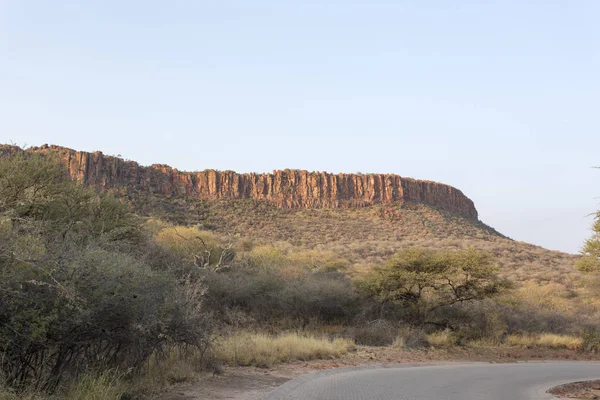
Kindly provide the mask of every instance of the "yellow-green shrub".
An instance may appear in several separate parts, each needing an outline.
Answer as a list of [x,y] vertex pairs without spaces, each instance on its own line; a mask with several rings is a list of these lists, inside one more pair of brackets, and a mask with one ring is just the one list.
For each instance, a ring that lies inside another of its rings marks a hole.
[[436,347],[449,347],[453,346],[457,344],[457,338],[453,335],[451,331],[445,329],[444,331],[432,333],[427,335],[426,340],[429,345]]
[[214,348],[214,357],[217,362],[232,365],[270,366],[279,363],[297,360],[325,359],[338,357],[353,349],[354,343],[347,339],[336,339],[332,340],[300,335],[296,333],[288,333],[277,336],[272,336],[256,333],[241,332],[216,340]]
[[567,335],[547,334],[542,334],[540,335],[510,335],[506,337],[505,344],[518,347],[535,347],[558,348],[564,348],[574,350],[578,350],[582,348],[584,342],[582,338]]
[[72,382],[65,395],[65,399],[70,400],[119,400],[125,391],[125,387],[120,378],[119,374],[113,371],[109,371],[98,375],[88,374],[80,375],[76,381]]

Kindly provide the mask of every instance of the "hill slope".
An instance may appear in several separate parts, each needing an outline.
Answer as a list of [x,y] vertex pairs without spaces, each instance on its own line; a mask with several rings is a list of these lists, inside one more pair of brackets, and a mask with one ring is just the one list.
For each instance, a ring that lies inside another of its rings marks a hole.
[[258,243],[275,243],[292,251],[296,248],[332,252],[347,259],[351,267],[350,271],[359,274],[382,262],[388,257],[399,250],[411,247],[422,247],[436,249],[453,249],[471,246],[493,253],[497,257],[503,275],[518,281],[534,280],[540,282],[570,282],[579,276],[573,266],[576,256],[509,239],[481,222],[458,216],[423,204],[409,203],[388,206],[376,205],[371,207],[347,209],[282,209],[257,201],[207,201],[192,205],[167,199],[154,199],[160,206],[153,208],[167,211],[162,218],[179,215],[179,222],[190,222],[225,235],[237,235]]
[[[275,171],[271,174],[237,174],[231,171],[182,172],[165,165],[141,166],[135,162],[96,153],[78,152],[64,147],[43,145],[25,150],[54,156],[66,166],[71,177],[83,184],[110,191],[129,202],[143,215],[154,216],[180,224],[196,225],[223,235],[231,235],[260,244],[277,244],[290,250],[305,249],[331,252],[344,258],[350,273],[361,274],[400,249],[415,246],[431,248],[456,248],[470,246],[489,251],[497,256],[504,275],[517,280],[535,280],[539,282],[567,282],[579,278],[573,267],[575,256],[511,240],[478,220],[474,203],[459,190],[444,184],[390,175],[366,174],[332,174],[290,170]],[[18,146],[0,146],[0,153],[23,151]]]

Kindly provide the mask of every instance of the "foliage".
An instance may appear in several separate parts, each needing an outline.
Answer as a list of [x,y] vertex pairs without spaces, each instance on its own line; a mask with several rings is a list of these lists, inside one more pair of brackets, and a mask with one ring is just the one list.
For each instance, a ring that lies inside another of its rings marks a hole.
[[397,337],[397,329],[395,325],[385,320],[377,319],[358,326],[352,329],[352,336],[357,344],[369,346],[388,346],[394,343]]
[[596,272],[600,272],[600,211],[598,211],[595,216],[593,227],[592,226],[593,233],[591,237],[585,241],[582,251],[582,258],[577,263],[577,268],[581,271],[587,273]]
[[118,400],[122,399],[126,387],[123,383],[118,371],[107,371],[97,375],[86,373],[82,374],[77,380],[70,385],[66,391],[66,399],[72,399],[101,400]]
[[199,231],[198,229],[191,227],[172,227],[168,226],[158,231],[154,236],[156,243],[175,254],[178,260],[188,263],[192,263],[198,267],[203,268],[219,269],[229,267],[235,257],[235,252],[232,248],[232,242],[225,243],[211,233]]
[[410,249],[397,254],[385,265],[377,268],[363,281],[359,282],[359,286],[366,295],[376,300],[383,310],[384,306],[389,305],[400,309],[411,322],[443,324],[450,326],[448,321],[433,320],[434,313],[441,309],[460,303],[482,300],[497,295],[509,286],[507,281],[500,279],[489,255],[471,248],[463,250],[439,252],[423,249]]
[[[192,380],[197,368],[211,361],[265,366],[290,360],[340,356],[352,347],[351,341],[334,341],[294,334],[280,335],[283,329],[326,332],[329,338],[352,337],[357,344],[401,347],[446,346],[489,338],[500,344],[507,337],[547,347],[599,349],[596,330],[584,331],[583,341],[573,336],[596,314],[597,304],[579,300],[580,288],[560,269],[573,258],[509,240],[477,222],[457,219],[438,210],[416,205],[343,210],[281,210],[258,202],[202,202],[193,210],[202,220],[189,219],[182,199],[132,193],[181,211],[171,219],[186,225],[178,227],[156,219],[143,220],[116,198],[65,180],[65,171],[49,157],[20,153],[0,159],[0,386],[10,385],[9,392],[22,397],[26,388],[85,398],[90,393],[119,397],[123,382],[144,369],[143,387]],[[586,243],[583,271],[600,271],[596,265],[600,214],[596,219],[594,236]],[[498,275],[500,266],[503,272],[532,278],[515,291],[506,291],[510,284]],[[240,332],[250,326],[272,335]],[[490,251],[459,248],[473,244]],[[222,336],[212,333],[217,325]],[[216,231],[201,230],[209,225]]]
[[290,280],[274,271],[239,267],[225,273],[209,271],[205,273],[204,281],[207,286],[206,305],[222,316],[230,309],[240,310],[266,325],[266,321],[274,324],[282,320],[287,320],[298,327],[305,326],[311,321],[318,321],[322,323],[347,322],[357,314],[359,299],[353,288],[350,280],[341,273],[316,271],[306,271]]
[[140,221],[127,207],[112,197],[77,185],[66,179],[64,171],[49,158],[39,155],[18,153],[11,156],[0,157],[0,379],[10,386],[20,388],[32,385],[44,391],[53,391],[65,380],[79,376],[83,371],[104,370],[116,367],[138,369],[150,355],[170,345],[206,346],[210,338],[210,316],[203,309],[202,296],[205,288],[200,281],[171,274],[168,270],[155,269],[145,261],[144,253],[148,242]]
[[[396,253],[414,247],[442,250],[452,250],[471,246],[494,255],[502,275],[514,281],[533,280],[540,282],[550,281],[560,283],[579,278],[579,273],[573,269],[576,256],[509,239],[480,222],[455,216],[450,213],[421,204],[407,202],[402,205],[376,205],[368,207],[343,209],[281,209],[264,201],[252,200],[203,200],[204,207],[210,208],[212,232],[219,235],[239,235],[242,240],[250,240],[258,247],[265,245],[285,248],[289,253],[310,251],[329,252],[343,258],[345,270],[352,276],[361,276]],[[196,219],[196,200],[163,196],[155,193],[156,202],[145,198],[132,201],[141,212],[193,226],[203,222]],[[131,190],[127,190],[127,199],[136,194]],[[175,219],[171,219],[175,212],[174,207],[181,215]]]
[[408,325],[403,325],[398,329],[396,337],[392,345],[393,347],[406,348],[408,349],[411,348],[423,347],[427,342],[427,336],[424,330],[420,328],[415,327]]
[[583,333],[583,342],[582,346],[583,350],[589,352],[596,353],[600,352],[600,333],[597,328],[587,328]]

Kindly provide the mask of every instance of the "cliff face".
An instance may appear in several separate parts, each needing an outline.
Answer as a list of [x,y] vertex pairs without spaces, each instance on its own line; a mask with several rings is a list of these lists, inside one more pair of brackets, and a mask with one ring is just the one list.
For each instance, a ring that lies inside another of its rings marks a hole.
[[[67,168],[70,177],[85,185],[105,189],[125,187],[138,190],[146,190],[156,193],[203,199],[252,199],[263,200],[283,208],[338,208],[361,207],[377,204],[391,204],[406,201],[419,202],[442,209],[466,218],[477,219],[477,212],[472,201],[456,188],[436,182],[416,180],[389,174],[334,174],[296,170],[286,170],[263,174],[239,174],[232,171],[207,170],[198,172],[182,172],[165,165],[141,166],[135,162],[104,155],[100,152],[78,152],[64,147],[43,145],[25,150],[29,152],[39,152],[57,157]],[[14,146],[1,146],[0,152],[22,151]]]

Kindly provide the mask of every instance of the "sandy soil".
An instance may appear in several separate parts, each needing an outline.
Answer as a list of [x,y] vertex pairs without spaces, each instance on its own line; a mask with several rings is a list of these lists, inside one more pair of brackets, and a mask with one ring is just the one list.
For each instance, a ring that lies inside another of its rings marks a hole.
[[596,380],[594,381],[576,382],[564,385],[559,386],[552,389],[549,392],[560,398],[569,399],[600,399],[600,380]]
[[[409,350],[371,347],[358,347],[356,351],[334,360],[316,360],[305,362],[296,362],[280,365],[267,369],[248,367],[228,367],[222,376],[213,376],[208,374],[199,378],[198,382],[175,388],[156,397],[156,399],[177,400],[218,400],[222,399],[237,400],[260,400],[267,393],[285,382],[298,376],[318,370],[348,366],[375,364],[415,364],[422,363],[462,361],[505,362],[540,360],[600,360],[600,356],[592,354],[583,354],[567,350],[554,350],[499,348],[465,348]],[[565,396],[575,392],[563,391]],[[596,398],[594,397],[576,397],[580,398]]]

